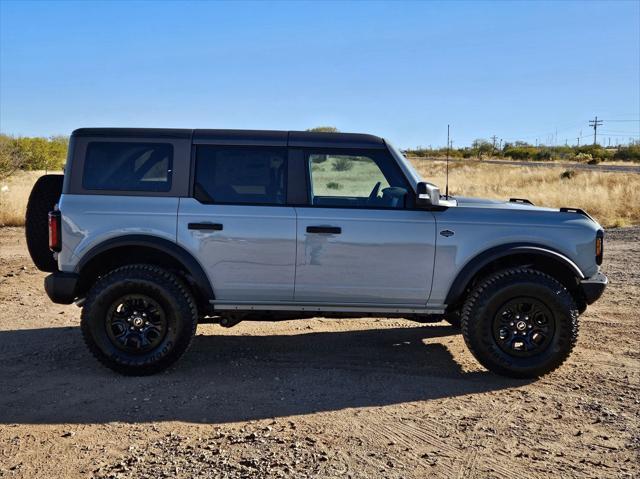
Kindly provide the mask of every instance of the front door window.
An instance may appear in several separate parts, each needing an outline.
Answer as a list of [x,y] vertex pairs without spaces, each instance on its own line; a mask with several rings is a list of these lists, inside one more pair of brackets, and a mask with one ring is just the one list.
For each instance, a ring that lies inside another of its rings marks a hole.
[[308,156],[308,165],[311,182],[311,202],[313,206],[328,207],[385,208],[404,208],[407,191],[404,179],[389,163],[384,155],[378,152],[367,153],[363,152],[310,152]]

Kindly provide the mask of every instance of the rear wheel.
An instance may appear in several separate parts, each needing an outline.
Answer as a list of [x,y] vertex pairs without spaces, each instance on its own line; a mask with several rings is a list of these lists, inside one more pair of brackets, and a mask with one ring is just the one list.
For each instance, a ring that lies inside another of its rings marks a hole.
[[192,294],[180,279],[163,269],[152,265],[130,265],[116,269],[98,280],[89,293],[82,312],[81,325],[84,339],[90,350],[101,363],[120,373],[128,375],[146,375],[156,373],[170,366],[186,351],[195,333],[198,315]]
[[57,264],[49,248],[48,229],[48,214],[58,202],[62,193],[63,181],[63,175],[52,174],[40,177],[34,185],[29,197],[26,210],[25,227],[26,240],[29,253],[36,267],[42,271],[53,272],[57,270]]
[[571,295],[563,285],[553,278],[536,270],[524,268],[516,268],[496,273],[481,281],[471,292],[462,310],[461,327],[466,344],[479,362],[491,371],[507,376],[521,378],[535,378],[556,369],[565,361],[577,341],[578,329],[578,310]]

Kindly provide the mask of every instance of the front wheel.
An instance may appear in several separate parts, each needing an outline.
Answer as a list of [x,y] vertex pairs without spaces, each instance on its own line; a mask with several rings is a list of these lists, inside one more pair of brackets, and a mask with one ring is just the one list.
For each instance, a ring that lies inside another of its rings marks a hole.
[[525,268],[515,268],[496,273],[482,280],[471,292],[463,307],[461,321],[462,333],[468,347],[479,362],[489,370],[502,375],[519,378],[536,378],[558,368],[569,355],[577,340],[578,330],[578,310],[571,295],[563,285],[553,278],[536,270]]
[[151,265],[138,264],[121,267],[100,278],[89,292],[81,315],[81,328],[86,344],[97,359],[109,368],[126,375],[146,375],[158,372],[173,364],[187,349],[195,333],[198,315],[192,294],[180,279],[164,269]]

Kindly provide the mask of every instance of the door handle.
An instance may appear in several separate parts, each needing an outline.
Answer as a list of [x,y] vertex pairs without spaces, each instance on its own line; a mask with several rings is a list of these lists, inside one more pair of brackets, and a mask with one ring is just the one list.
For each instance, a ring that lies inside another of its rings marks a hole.
[[223,225],[219,223],[188,223],[188,229],[191,230],[213,230],[218,231],[223,230]]
[[341,234],[341,227],[327,226],[309,226],[305,229],[309,233],[324,233],[337,234]]

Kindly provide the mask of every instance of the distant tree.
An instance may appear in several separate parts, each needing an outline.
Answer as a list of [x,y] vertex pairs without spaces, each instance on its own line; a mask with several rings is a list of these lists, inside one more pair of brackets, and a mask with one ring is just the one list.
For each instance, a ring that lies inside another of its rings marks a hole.
[[0,135],[0,180],[3,180],[9,177],[24,165],[24,158],[20,153],[20,149],[16,139],[6,135]]
[[488,141],[484,139],[475,139],[472,144],[472,149],[476,154],[477,156],[488,155],[492,153],[493,149],[493,144]]
[[340,131],[335,127],[331,126],[330,126],[317,126],[319,127],[310,128],[305,131],[314,132],[323,132],[336,133]]
[[6,135],[0,135],[0,178],[9,176],[18,169],[29,170],[58,170],[62,169],[65,163],[68,149],[68,138],[63,136],[49,138],[35,137],[14,137]]

